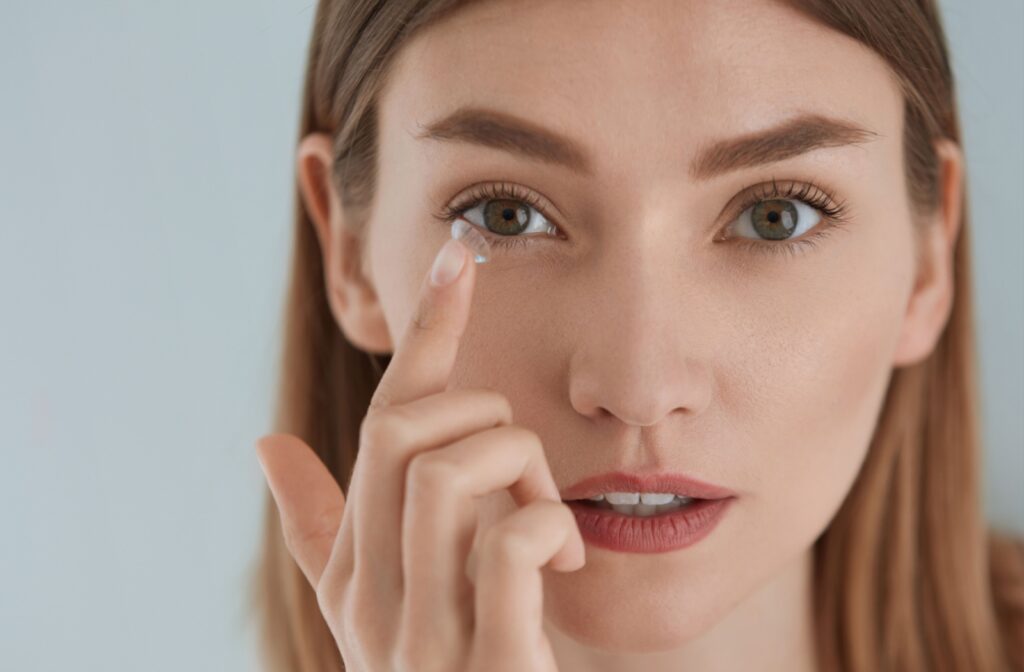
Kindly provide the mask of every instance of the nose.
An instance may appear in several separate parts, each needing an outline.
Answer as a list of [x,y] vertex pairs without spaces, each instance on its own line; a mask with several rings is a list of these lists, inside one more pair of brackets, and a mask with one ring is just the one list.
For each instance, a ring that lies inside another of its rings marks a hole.
[[679,256],[653,253],[647,264],[624,263],[624,257],[611,255],[586,273],[586,290],[575,295],[587,297],[580,316],[577,338],[569,366],[569,396],[574,409],[583,416],[602,422],[615,418],[622,423],[641,427],[655,425],[674,412],[694,417],[706,408],[711,397],[712,377],[707,355],[711,350],[709,295],[698,279],[679,270]]

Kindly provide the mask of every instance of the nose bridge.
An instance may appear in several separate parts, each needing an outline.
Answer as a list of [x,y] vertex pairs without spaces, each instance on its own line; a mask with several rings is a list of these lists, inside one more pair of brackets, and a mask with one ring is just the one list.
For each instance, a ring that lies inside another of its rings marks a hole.
[[651,425],[673,412],[699,413],[709,400],[708,364],[699,358],[704,346],[698,341],[704,325],[700,325],[702,299],[695,294],[699,285],[693,272],[679,266],[683,263],[682,237],[649,229],[620,232],[607,238],[587,263],[586,285],[585,325],[572,356],[571,397],[578,412],[588,416],[613,415],[630,424]]

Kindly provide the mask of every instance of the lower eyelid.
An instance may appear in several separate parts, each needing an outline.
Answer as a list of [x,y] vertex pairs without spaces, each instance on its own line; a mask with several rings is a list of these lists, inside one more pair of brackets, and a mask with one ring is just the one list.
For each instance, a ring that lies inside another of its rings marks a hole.
[[742,242],[734,243],[757,253],[772,256],[785,254],[790,256],[794,256],[805,253],[818,246],[823,240],[834,232],[846,230],[843,226],[844,221],[829,221],[825,216],[809,233],[796,240],[773,242],[762,241],[746,238],[736,238]]

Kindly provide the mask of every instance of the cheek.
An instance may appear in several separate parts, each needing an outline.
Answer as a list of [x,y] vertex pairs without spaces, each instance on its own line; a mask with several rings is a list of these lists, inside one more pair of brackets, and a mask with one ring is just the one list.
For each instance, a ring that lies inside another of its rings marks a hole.
[[[786,552],[802,551],[827,525],[849,491],[869,447],[890,375],[892,358],[904,312],[911,253],[905,238],[866,235],[843,240],[847,244],[807,266],[807,277],[794,285],[805,289],[780,295],[769,310],[749,310],[755,317],[734,341],[734,366],[726,388],[726,413],[743,433],[737,444],[745,447],[741,459],[751,466],[752,497],[745,502],[752,515],[752,542],[778,547],[785,539]],[[901,222],[886,222],[893,231]]]

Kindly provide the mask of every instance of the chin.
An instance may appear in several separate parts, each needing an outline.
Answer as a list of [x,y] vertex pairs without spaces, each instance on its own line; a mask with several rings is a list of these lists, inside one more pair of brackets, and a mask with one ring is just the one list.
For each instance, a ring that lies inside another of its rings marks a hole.
[[726,598],[716,599],[715,588],[709,580],[699,590],[686,582],[676,583],[670,591],[656,581],[631,581],[629,585],[617,587],[613,590],[606,584],[602,590],[591,585],[585,577],[545,570],[544,616],[547,628],[554,627],[563,635],[591,648],[614,653],[651,653],[678,648],[708,632],[728,613],[730,605]]

